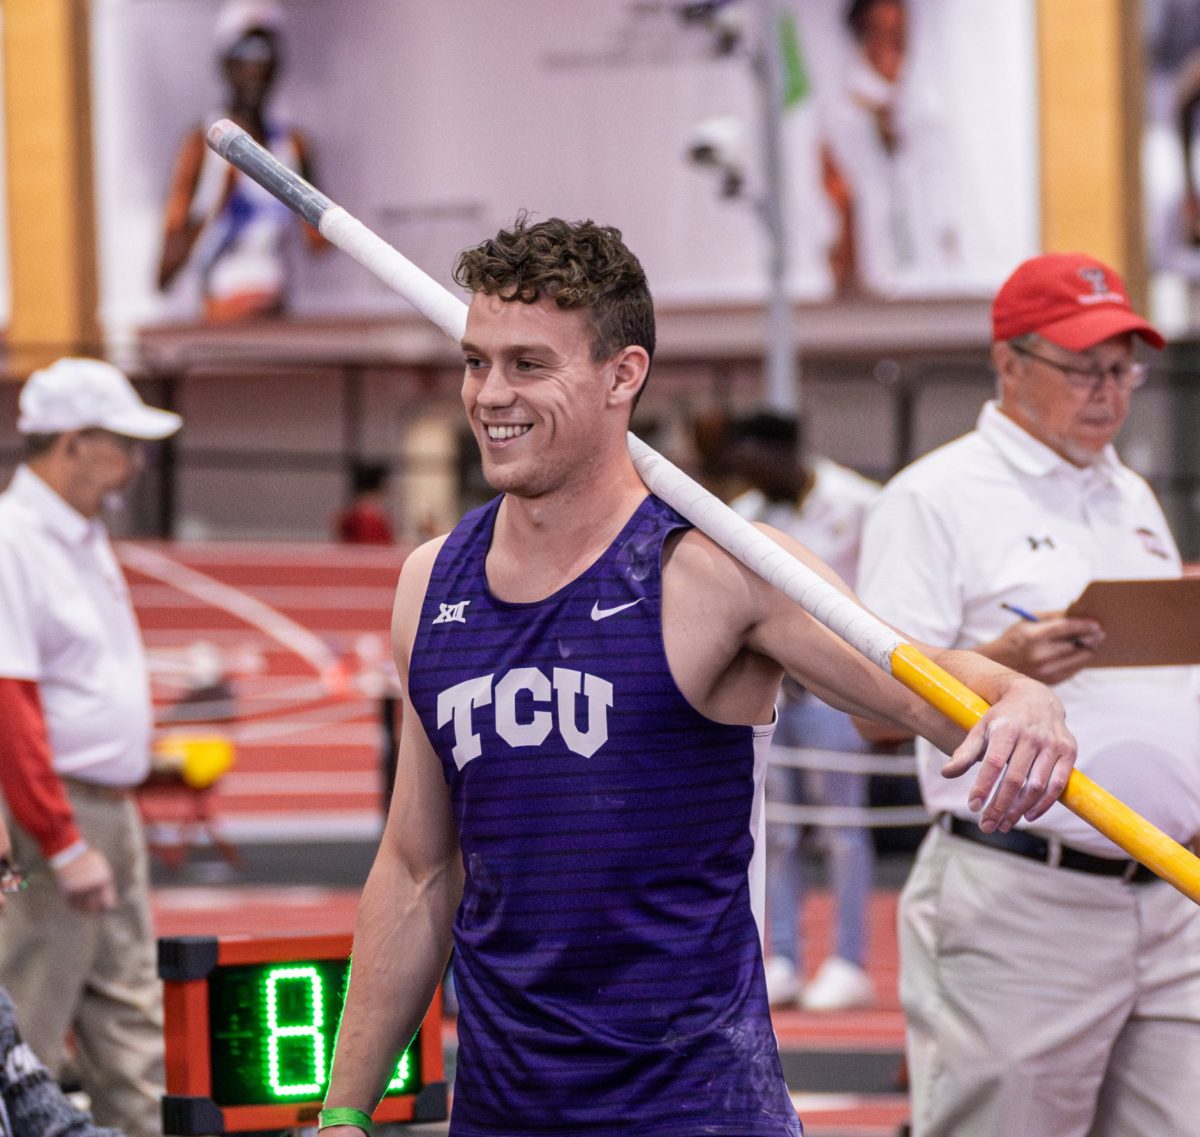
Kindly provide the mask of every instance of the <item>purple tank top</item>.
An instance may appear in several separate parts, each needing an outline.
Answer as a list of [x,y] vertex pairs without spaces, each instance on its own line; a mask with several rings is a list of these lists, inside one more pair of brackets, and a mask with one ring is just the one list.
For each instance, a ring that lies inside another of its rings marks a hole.
[[451,788],[466,877],[454,928],[459,1042],[451,1132],[456,1137],[725,1135],[776,1137],[801,1133],[783,1079],[767,1002],[748,878],[755,761],[754,728],[714,723],[694,710],[680,694],[668,668],[661,629],[663,540],[688,522],[652,495],[645,499],[601,559],[564,588],[538,603],[505,603],[490,594],[483,570],[500,498],[464,517],[439,552],[423,606],[410,675],[410,696]]

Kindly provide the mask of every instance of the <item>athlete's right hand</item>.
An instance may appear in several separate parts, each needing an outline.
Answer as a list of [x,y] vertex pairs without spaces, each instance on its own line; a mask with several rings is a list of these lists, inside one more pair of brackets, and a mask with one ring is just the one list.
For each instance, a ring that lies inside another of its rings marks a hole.
[[114,908],[117,902],[117,893],[111,866],[102,852],[89,847],[80,855],[59,868],[53,870],[57,884],[68,904],[82,912],[94,914]]

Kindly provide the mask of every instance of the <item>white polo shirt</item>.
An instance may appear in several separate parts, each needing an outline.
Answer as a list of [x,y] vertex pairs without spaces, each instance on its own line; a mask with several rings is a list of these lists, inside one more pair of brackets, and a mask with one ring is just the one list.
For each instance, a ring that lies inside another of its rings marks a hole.
[[814,483],[799,509],[787,503],[772,503],[758,490],[747,491],[732,501],[731,506],[739,515],[750,520],[769,524],[797,540],[828,565],[853,589],[856,581],[863,525],[869,508],[880,493],[881,487],[869,479],[826,458],[817,458],[812,465]]
[[[914,639],[936,646],[970,648],[997,638],[1016,618],[1000,605],[1006,601],[1030,611],[1064,610],[1092,579],[1169,578],[1181,575],[1180,557],[1152,489],[1108,448],[1097,463],[1084,469],[1069,464],[989,403],[983,409],[975,431],[917,460],[889,483],[867,519],[858,588],[865,605]],[[1189,841],[1200,832],[1200,710],[1195,668],[1089,668],[1055,687],[1079,744],[1078,768],[1178,841]],[[921,739],[917,748],[922,795],[929,810],[971,818],[966,802],[975,771],[949,781],[937,772],[945,757]],[[1056,805],[1029,829],[1102,856],[1124,856],[1117,847],[1063,806]]]
[[0,499],[0,676],[37,682],[57,773],[102,785],[131,786],[142,782],[148,771],[152,713],[144,651],[125,582],[102,524],[83,517],[23,464]]

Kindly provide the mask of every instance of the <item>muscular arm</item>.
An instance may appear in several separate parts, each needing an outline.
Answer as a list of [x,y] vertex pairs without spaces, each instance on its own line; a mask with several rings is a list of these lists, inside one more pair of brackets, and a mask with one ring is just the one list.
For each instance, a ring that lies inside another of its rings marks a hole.
[[[373,1111],[387,1083],[399,1052],[409,1043],[427,1009],[450,954],[452,918],[462,893],[462,867],[448,790],[439,762],[406,695],[394,793],[383,838],[360,901],[354,937],[351,976],[325,1105]],[[417,549],[406,561],[399,582],[393,620],[393,641],[398,669],[406,688],[412,647],[421,606],[438,542]]]
[[[988,805],[979,822],[985,828],[1009,828],[1023,815],[1032,818],[1047,810],[1064,788],[1074,760],[1074,741],[1066,730],[1060,702],[1049,690],[973,653],[920,647],[936,662],[994,706],[968,734],[854,650],[789,599],[730,558],[699,533],[690,532],[672,550],[665,579],[665,628],[669,659],[683,693],[703,713],[724,722],[768,722],[779,679],[785,671],[819,697],[851,714],[892,723],[924,736],[953,756],[943,771],[953,777],[979,761],[980,769],[971,797],[974,809]],[[787,550],[849,595],[843,582],[799,544],[775,530],[760,527]]]

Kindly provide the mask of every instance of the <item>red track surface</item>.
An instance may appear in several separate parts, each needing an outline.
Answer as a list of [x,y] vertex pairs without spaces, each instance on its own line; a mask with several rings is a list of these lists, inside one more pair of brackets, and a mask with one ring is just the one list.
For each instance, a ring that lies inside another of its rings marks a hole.
[[199,641],[216,649],[231,674],[237,700],[237,722],[217,727],[236,741],[236,766],[217,784],[213,797],[225,830],[233,839],[312,833],[316,823],[325,836],[363,836],[378,827],[380,812],[380,703],[368,687],[392,673],[388,640],[391,606],[403,550],[336,545],[200,544],[122,546],[120,550],[154,672],[156,702],[163,711],[183,693],[189,652]]

